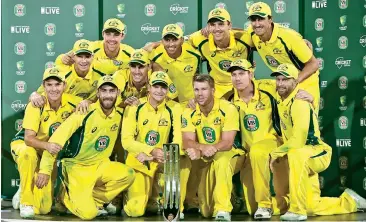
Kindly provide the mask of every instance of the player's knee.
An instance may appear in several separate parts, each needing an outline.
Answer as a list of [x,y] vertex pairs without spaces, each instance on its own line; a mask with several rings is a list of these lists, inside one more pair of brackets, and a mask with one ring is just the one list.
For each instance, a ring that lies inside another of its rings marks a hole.
[[133,204],[133,207],[132,204],[128,204],[128,207],[126,207],[125,211],[128,216],[131,217],[139,217],[144,215],[145,214],[146,206],[142,206],[137,204]]
[[267,158],[265,157],[269,158],[269,152],[264,149],[260,149],[262,148],[259,146],[255,146],[251,147],[251,149],[249,153],[250,159],[261,158]]
[[134,182],[136,176],[135,171],[131,168],[129,168],[128,171],[128,173],[125,179],[123,180],[130,185]]
[[18,156],[19,160],[28,161],[37,161],[38,159],[37,153],[35,149],[31,147],[27,146],[24,146],[23,148],[18,151]]
[[85,220],[91,220],[95,218],[97,216],[98,212],[97,208],[93,207],[89,207],[91,208],[86,208],[82,210],[78,211],[78,215],[77,215],[80,219]]

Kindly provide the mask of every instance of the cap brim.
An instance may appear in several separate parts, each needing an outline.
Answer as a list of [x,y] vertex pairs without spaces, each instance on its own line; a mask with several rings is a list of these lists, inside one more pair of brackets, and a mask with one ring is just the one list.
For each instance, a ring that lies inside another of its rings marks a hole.
[[251,16],[261,16],[259,17],[265,18],[269,15],[268,14],[259,12],[256,12],[248,16],[248,18],[249,20]]
[[99,90],[100,87],[106,84],[110,84],[113,85],[118,89],[119,89],[118,85],[116,83],[109,81],[107,81],[102,83],[97,87]]
[[216,19],[222,21],[223,22],[228,21],[230,21],[225,18],[220,16],[214,16],[216,17],[212,17],[208,19],[207,23],[208,23],[214,19]]
[[136,63],[140,64],[144,66],[147,65],[147,62],[146,62],[142,60],[130,60],[128,64],[135,63]]
[[117,32],[121,33],[124,31],[113,27],[107,27],[103,29],[103,32],[105,32],[105,31],[110,29],[113,30],[117,31]]
[[294,77],[285,72],[274,72],[269,76],[274,77],[281,75],[286,77],[287,78],[294,78]]
[[75,51],[74,55],[75,53],[75,55],[83,53],[93,54],[93,52],[89,50],[82,49],[80,50]]
[[43,81],[49,80],[47,79],[51,78],[56,78],[63,82],[64,81],[66,80],[57,75],[50,75],[43,79]]
[[165,81],[161,80],[155,80],[151,82],[151,85],[162,84],[166,85],[168,88],[169,84]]
[[182,37],[182,35],[181,37],[178,33],[168,32],[164,34],[163,34],[162,38],[163,38],[168,35],[172,35],[177,38],[178,38],[178,39]]
[[246,71],[250,71],[250,69],[245,69],[244,67],[240,66],[232,66],[228,68],[227,72],[236,71],[234,70],[240,69]]

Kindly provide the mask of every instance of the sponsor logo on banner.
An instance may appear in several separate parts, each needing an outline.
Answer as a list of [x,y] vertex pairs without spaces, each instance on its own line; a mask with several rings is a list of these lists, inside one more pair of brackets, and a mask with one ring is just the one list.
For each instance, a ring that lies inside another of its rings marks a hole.
[[59,15],[60,13],[60,8],[58,7],[41,7],[41,14],[52,15]]
[[11,179],[11,187],[19,187],[20,185],[20,179]]
[[323,31],[324,29],[324,20],[321,18],[317,18],[315,21],[315,30],[318,31]]
[[155,15],[156,13],[156,6],[153,4],[149,4],[145,5],[145,15],[150,17]]
[[158,33],[160,31],[160,27],[158,26],[152,26],[151,23],[146,23],[141,26],[141,31],[146,35],[150,33],[150,32],[153,33]]
[[19,75],[24,75],[25,73],[24,69],[23,71],[24,67],[24,61],[18,61],[16,64],[17,69],[16,74]]
[[22,129],[23,119],[17,119],[15,122],[15,129],[17,132],[21,130]]
[[363,146],[365,150],[366,148],[366,137],[364,137],[363,140]]
[[185,24],[182,22],[178,22],[176,23],[182,30],[184,34],[185,31]]
[[364,35],[360,37],[360,44],[363,46],[361,47],[365,47],[366,45],[366,35]]
[[286,3],[284,1],[280,0],[279,0],[275,2],[274,7],[275,12],[279,14],[284,13],[286,10]]
[[336,139],[336,146],[339,147],[351,147],[351,139]]
[[346,9],[348,6],[348,0],[339,0],[339,8],[342,9]]
[[[365,74],[364,79],[365,84],[366,84],[366,75]],[[366,85],[364,87],[364,89],[366,89]]]
[[26,44],[22,42],[17,42],[14,47],[14,50],[15,54],[20,55],[24,55],[26,52]]
[[343,169],[344,170],[348,168],[348,158],[345,156],[340,156],[339,159],[339,165],[340,169]]
[[323,58],[319,57],[320,58],[317,58],[319,70],[323,70],[324,68],[324,62]]
[[341,106],[339,108],[341,111],[345,111],[347,108],[346,104],[347,102],[347,97],[345,96],[341,96],[340,98],[340,102]]
[[327,87],[327,81],[321,81],[321,87],[323,88]]
[[315,7],[316,9],[321,8],[326,8],[327,6],[327,0],[315,0],[317,1],[312,1],[312,6],[313,10]]
[[345,116],[341,116],[338,121],[339,128],[344,130],[345,129],[349,128],[348,127],[348,118]]
[[324,100],[321,96],[319,102],[319,110],[320,110],[324,109]]
[[75,37],[79,37],[80,38],[84,36],[84,33],[82,32],[83,30],[83,23],[76,23],[75,26],[75,28],[77,32],[75,33]]
[[[220,2],[216,4],[215,7],[215,8],[219,8],[226,9],[227,7],[225,3]],[[251,2],[253,1],[248,1]]]
[[319,176],[319,181],[320,189],[323,189],[324,187],[324,177],[323,176]]
[[11,26],[11,33],[19,34],[23,34],[24,33],[29,34],[30,32],[30,26]]
[[348,45],[348,38],[345,36],[341,36],[338,41],[338,47],[341,49],[347,49]]
[[26,13],[26,6],[22,4],[16,4],[14,7],[14,12],[15,16],[21,17],[25,15]]
[[20,101],[22,100],[16,100],[12,102],[11,107],[15,112],[18,112],[20,110],[24,110],[27,104],[26,103],[24,104]]
[[347,29],[346,23],[347,21],[347,15],[344,15],[340,17],[340,24],[341,26],[338,28],[343,31]]
[[117,7],[118,14],[117,15],[118,18],[124,18],[126,14],[124,13],[125,9],[125,4],[121,3],[123,4],[118,4]]
[[78,4],[73,7],[73,12],[76,17],[83,17],[85,14],[85,9],[84,5],[80,4]]
[[345,189],[346,182],[347,180],[347,177],[345,176],[340,176],[340,186],[341,184],[340,189],[343,190]]
[[361,127],[366,126],[366,118],[360,118],[360,126],[363,126]]
[[[363,66],[366,70],[366,54],[363,58],[362,64],[363,62]],[[366,79],[365,80],[366,82]]]
[[323,129],[323,116],[318,116],[318,122],[320,131],[321,130]]
[[278,24],[283,27],[288,28],[290,27],[290,23],[287,22],[283,22]]
[[[363,181],[363,187],[365,191],[366,189],[366,176]],[[18,186],[19,186],[19,185],[18,184]]]
[[51,68],[55,66],[54,62],[52,61],[48,61],[50,62],[46,62],[45,65],[45,69]]
[[46,45],[48,52],[46,52],[46,55],[49,56],[54,56],[55,54],[55,52],[53,51],[55,43],[53,42],[47,42]]
[[25,81],[17,81],[15,84],[15,91],[20,94],[25,93],[27,89],[27,85]]
[[169,10],[171,10],[169,11],[173,13],[171,14],[177,15],[178,13],[183,14],[184,14],[188,13],[189,9],[189,7],[185,6],[180,6],[180,4],[176,3],[171,5]]
[[342,57],[338,57],[335,61],[335,65],[340,69],[344,66],[345,67],[350,67],[351,65],[351,60],[346,60]]
[[363,18],[363,25],[366,29],[366,14]]
[[342,76],[339,78],[338,85],[340,89],[347,89],[348,87],[348,78],[346,76]]
[[365,110],[366,108],[366,95],[363,99],[363,106]]
[[317,37],[316,39],[316,43],[317,47],[315,49],[316,52],[322,52],[323,48],[322,45],[323,41],[323,37]]
[[44,31],[47,36],[54,36],[56,33],[56,28],[55,24],[51,23],[47,23],[44,28]]

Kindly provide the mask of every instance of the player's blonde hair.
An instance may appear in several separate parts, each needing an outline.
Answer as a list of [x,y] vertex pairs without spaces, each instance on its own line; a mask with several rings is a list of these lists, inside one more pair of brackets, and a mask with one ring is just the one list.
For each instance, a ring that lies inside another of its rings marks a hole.
[[215,82],[213,78],[208,74],[197,74],[193,76],[193,83],[196,82],[207,82],[211,88],[215,88]]

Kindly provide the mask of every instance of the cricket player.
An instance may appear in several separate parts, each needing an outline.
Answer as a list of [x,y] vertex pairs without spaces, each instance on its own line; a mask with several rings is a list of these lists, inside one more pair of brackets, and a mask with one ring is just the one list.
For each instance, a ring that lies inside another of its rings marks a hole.
[[289,167],[290,209],[279,219],[288,221],[299,220],[306,220],[308,215],[312,216],[317,215],[329,215],[350,213],[366,209],[366,200],[351,189],[346,189],[339,198],[320,197],[320,192],[318,174],[326,169],[330,164],[332,152],[332,148],[321,140],[318,122],[316,116],[313,105],[308,102],[294,98],[300,88],[297,80],[300,76],[300,73],[296,67],[290,63],[285,63],[278,66],[276,70],[270,75],[276,77],[278,109],[281,122],[282,137],[285,143],[271,152],[271,157],[270,166],[272,170],[276,163],[277,159],[286,155],[288,160]]
[[[43,76],[43,83],[44,91],[42,94],[46,99],[45,104],[41,109],[28,104],[25,111],[22,130],[18,132],[10,144],[12,156],[17,164],[20,176],[20,216],[23,218],[34,218],[35,214],[46,214],[51,211],[53,191],[53,185],[51,182],[42,189],[37,188],[34,179],[37,175],[43,151],[46,150],[54,155],[63,147],[54,143],[47,143],[48,138],[52,135],[61,123],[67,119],[81,100],[81,98],[69,94],[63,93],[66,86],[65,79],[65,72],[60,71],[57,67],[46,69]],[[53,169],[53,164],[50,168],[50,176]]]
[[[126,27],[124,23],[120,20],[116,18],[109,18],[104,24],[102,32],[103,40],[101,41],[93,41],[94,53],[95,67],[97,70],[104,69],[107,67],[108,71],[106,74],[112,74],[116,71],[120,69],[124,69],[128,68],[128,63],[130,56],[134,50],[132,47],[126,44],[122,44],[121,41],[125,38],[126,34]],[[70,65],[74,63],[74,55],[72,52],[68,52],[68,53],[60,55],[55,62],[61,62],[66,65]]]
[[[56,65],[61,69],[67,72],[65,76],[66,80],[65,92],[79,97],[83,99],[82,104],[90,104],[96,101],[97,87],[97,83],[99,78],[105,74],[100,71],[96,70],[93,66],[93,47],[91,42],[87,40],[82,39],[75,42],[73,49],[75,63],[71,66],[66,67],[61,65]],[[30,95],[30,100],[33,106],[38,107],[42,107],[45,103],[45,97],[40,94],[45,90],[41,85],[38,90]]]
[[128,153],[125,163],[136,171],[136,179],[126,193],[123,210],[129,217],[136,217],[144,215],[148,202],[157,201],[150,199],[152,191],[155,175],[158,169],[164,161],[163,150],[162,151],[163,144],[169,143],[182,144],[182,138],[180,125],[181,113],[181,108],[179,104],[171,100],[167,100],[168,87],[170,82],[169,77],[164,71],[153,72],[149,80],[148,91],[149,93],[146,101],[137,106],[128,106],[126,109],[122,126],[122,143],[124,148]]
[[[129,69],[125,69],[119,70],[113,74],[116,76],[118,83],[123,87],[121,90],[121,97],[117,102],[120,107],[125,107],[129,105],[139,105],[140,103],[139,99],[147,96],[148,92],[148,84],[149,76],[151,76],[151,65],[148,52],[143,49],[139,49],[134,51],[131,56],[128,63],[129,65]],[[168,94],[169,98],[173,99],[177,97],[178,93],[174,84],[169,80]]]
[[242,58],[251,60],[251,47],[244,41],[235,38],[234,34],[231,30],[232,26],[230,14],[224,9],[217,8],[210,11],[208,18],[208,24],[210,33],[208,37],[206,37],[198,31],[189,36],[189,42],[198,49],[201,54],[208,62],[208,69],[215,82],[215,96],[219,98],[223,97],[228,92],[232,89],[231,77],[227,70],[229,68],[232,61]]
[[201,57],[198,51],[186,42],[184,42],[183,36],[183,32],[180,26],[176,24],[169,24],[164,27],[162,34],[162,44],[160,45],[151,52],[149,56],[150,60],[154,63],[158,63],[165,71],[169,76],[172,81],[175,85],[179,93],[178,96],[178,100],[184,108],[188,103],[188,101],[194,99],[194,95],[192,87],[186,87],[192,85],[192,81],[193,77],[198,71],[199,66],[201,62]]
[[[108,204],[116,196],[121,192],[129,187],[133,183],[135,176],[133,169],[121,163],[108,160],[111,154],[118,135],[120,133],[122,117],[122,110],[115,106],[116,100],[120,92],[116,79],[111,76],[107,75],[98,80],[97,102],[92,104],[86,114],[74,113],[65,121],[51,137],[48,142],[64,147],[60,157],[62,168],[62,182],[65,192],[61,199],[64,205],[75,215],[84,220],[90,220],[101,214],[107,214],[103,208],[103,204]],[[49,152],[44,152],[41,160],[40,169],[36,182],[40,188],[48,184],[50,174],[55,161],[56,155]]]
[[[239,163],[239,156],[243,157],[244,151],[242,150],[232,149],[233,145],[234,139],[239,128],[239,116],[236,107],[228,101],[219,99],[214,97],[215,89],[214,79],[210,75],[204,74],[194,76],[193,83],[195,98],[197,102],[195,111],[187,107],[184,111],[182,117],[183,148],[190,159],[193,160],[201,159],[200,172],[193,172],[201,174],[198,191],[199,206],[201,214],[205,217],[210,217],[215,216],[216,220],[222,220],[229,221],[231,218],[232,205],[230,199],[232,188],[232,178],[237,164],[243,166]],[[241,162],[245,158],[240,158]]]
[[299,77],[296,81],[300,82],[299,88],[309,92],[314,98],[314,107],[317,114],[318,111],[320,95],[319,86],[319,76],[318,63],[311,50],[306,44],[301,35],[292,29],[281,27],[279,23],[274,23],[272,19],[272,15],[270,7],[266,3],[258,2],[250,6],[248,19],[252,22],[247,31],[251,35],[243,35],[241,40],[246,42],[252,47],[254,46],[264,62],[272,71],[275,71],[278,66],[283,63],[289,63],[294,65],[300,72]]

